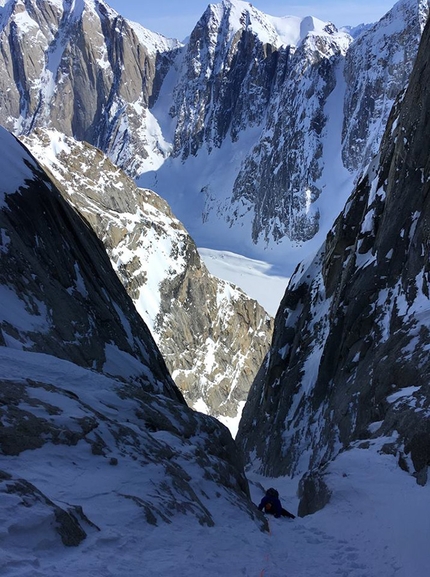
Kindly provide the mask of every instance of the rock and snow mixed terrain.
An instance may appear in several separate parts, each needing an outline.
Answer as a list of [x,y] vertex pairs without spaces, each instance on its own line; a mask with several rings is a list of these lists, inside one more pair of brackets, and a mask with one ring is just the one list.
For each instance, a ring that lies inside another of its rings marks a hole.
[[251,389],[239,428],[238,442],[248,454],[250,461],[260,460],[260,470],[269,476],[290,475],[302,477],[300,510],[304,514],[316,511],[328,502],[331,490],[326,481],[326,469],[341,453],[355,447],[365,449],[377,443],[383,453],[393,455],[401,468],[415,476],[418,484],[426,485],[430,455],[430,408],[429,385],[430,310],[429,213],[430,168],[428,151],[430,147],[430,125],[428,118],[430,107],[430,22],[426,28],[408,88],[393,108],[379,153],[359,182],[314,260],[299,266],[291,280],[276,317],[272,346]]
[[138,189],[132,180],[110,162],[100,151],[85,143],[80,143],[55,131],[38,130],[24,140],[53,176],[64,196],[89,223],[105,246],[113,266],[143,319],[151,330],[176,384],[181,390],[190,406],[218,417],[236,427],[252,381],[267,352],[273,329],[273,320],[258,303],[236,287],[209,274],[199,255],[194,243],[181,223],[174,217],[166,203],[152,191]]
[[[14,483],[0,476],[0,498],[2,518],[0,570],[5,577],[53,577],[78,574],[85,576],[120,577],[151,574],[155,577],[167,577],[173,573],[192,577],[228,575],[260,575],[280,577],[293,573],[297,577],[342,576],[349,577],[394,577],[426,577],[430,560],[428,552],[429,518],[422,504],[430,500],[429,487],[418,487],[411,476],[399,469],[393,457],[359,449],[349,452],[330,467],[329,473],[335,496],[324,510],[302,519],[288,520],[270,519],[270,533],[263,532],[224,496],[213,496],[214,506],[211,512],[215,525],[211,527],[199,524],[193,515],[175,512],[170,523],[157,519],[157,526],[147,522],[143,502],[159,504],[157,489],[157,464],[146,467],[124,455],[124,448],[114,448],[119,464],[109,465],[111,456],[92,455],[89,446],[86,452],[82,450],[82,441],[73,448],[48,443],[43,451],[28,451],[11,460],[10,471],[19,466],[17,477],[31,477],[49,497],[64,509],[80,503],[92,525],[76,514],[88,536],[76,547],[65,547],[55,529],[53,506],[22,491],[1,491]],[[267,479],[252,475],[251,496],[257,504],[262,495],[260,483],[274,485],[279,489],[283,502],[290,510],[296,511],[295,485],[284,479]],[[57,376],[76,383],[74,387],[80,395],[82,375],[67,365],[63,374],[56,364]],[[196,468],[188,456],[181,464],[198,485],[208,490],[208,481],[197,478]],[[55,401],[59,408],[69,411],[73,398],[58,394]],[[54,393],[32,388],[33,395],[44,391],[43,402],[52,404]],[[175,436],[160,432],[152,434],[172,446]],[[130,407],[109,396],[124,415],[131,415]],[[39,375],[50,371],[50,364],[38,364]],[[92,374],[88,382],[100,390],[100,381]],[[11,356],[11,372],[23,359]],[[159,466],[160,477],[165,480],[165,471]],[[104,392],[97,394],[101,402],[105,401]],[[95,395],[88,390],[86,400]],[[183,441],[177,440],[176,447],[181,447]]]
[[16,134],[28,134],[38,127],[49,127],[98,147],[131,176],[140,176],[140,186],[153,189],[165,199],[200,247],[232,251],[282,266],[289,277],[303,253],[309,254],[321,243],[352,189],[352,183],[377,150],[394,97],[406,86],[429,8],[428,0],[401,0],[384,18],[356,38],[314,18],[275,18],[258,11],[249,3],[236,0],[210,4],[185,44],[155,35],[137,24],[128,22],[100,0],[73,3],[3,0],[0,17],[0,58],[2,63],[0,123]]
[[[79,2],[0,0],[0,121],[30,147],[38,161],[8,132],[0,128],[0,453],[0,571],[8,577],[69,575],[226,575],[385,577],[425,577],[428,572],[430,430],[429,425],[429,164],[429,49],[428,0],[402,0],[379,22],[352,36],[316,19],[271,18],[239,0],[209,6],[185,45],[163,38],[121,18],[101,0]],[[280,283],[301,259],[277,313],[271,348],[261,364],[270,329],[266,313],[236,288],[210,277],[188,232],[158,195],[137,186],[93,144],[98,146],[120,167],[164,194],[195,237],[211,270],[229,269],[234,278],[246,277],[250,267]],[[175,384],[184,375],[186,398],[197,407],[221,413],[225,399],[233,400],[234,415],[246,396],[235,397],[234,378],[249,375],[261,365],[246,404],[236,443],[216,419],[190,410]],[[283,504],[300,518],[266,521],[255,507],[269,484],[279,489]],[[202,373],[216,381],[205,393],[196,386]],[[249,257],[265,256],[264,261],[237,259],[238,250]],[[234,346],[236,375],[228,371]]]
[[[94,539],[104,548],[117,533],[118,522],[136,530],[171,523],[176,516],[194,517],[197,524],[210,527],[216,523],[219,499],[231,504],[236,516],[251,527],[264,528],[264,520],[251,504],[239,454],[227,428],[212,417],[196,413],[187,406],[171,378],[157,346],[111,266],[103,246],[81,216],[68,205],[50,179],[21,144],[2,128],[0,134],[2,184],[0,191],[1,266],[0,274],[1,306],[0,468],[2,515],[1,547],[8,554],[0,559],[5,571],[21,567],[25,571],[38,570],[37,552],[78,546],[85,538]],[[52,574],[67,569],[50,560],[54,565],[40,570]],[[24,546],[31,557],[19,554]]]

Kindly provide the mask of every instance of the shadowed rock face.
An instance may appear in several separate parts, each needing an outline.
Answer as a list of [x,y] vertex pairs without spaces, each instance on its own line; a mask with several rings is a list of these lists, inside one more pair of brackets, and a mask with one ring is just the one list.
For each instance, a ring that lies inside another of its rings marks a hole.
[[[430,233],[430,168],[428,152],[430,144],[430,24],[427,24],[408,89],[393,109],[379,153],[357,186],[314,261],[308,267],[300,265],[292,278],[277,315],[271,349],[252,387],[240,426],[238,441],[248,454],[253,452],[262,460],[262,469],[267,475],[307,474],[303,487],[314,474],[313,488],[327,495],[320,477],[326,463],[343,450],[357,443],[364,447],[378,437],[386,438],[383,450],[397,455],[401,466],[413,473],[421,483],[427,471],[430,400],[428,384],[430,376],[429,348],[430,344],[430,267],[429,263]],[[318,500],[316,493],[305,497],[308,504]]]
[[155,342],[109,262],[104,247],[86,221],[63,198],[54,183],[20,142],[2,128],[0,132],[0,254],[1,258],[0,281],[0,451],[1,457],[0,496],[4,527],[2,546],[15,545],[25,531],[33,547],[55,547],[59,538],[65,546],[77,546],[92,531],[105,531],[111,524],[110,515],[122,515],[125,506],[136,527],[172,522],[180,515],[191,515],[201,525],[211,526],[215,524],[217,498],[224,498],[236,508],[239,516],[264,528],[264,521],[250,501],[248,487],[238,451],[227,429],[213,418],[191,411],[173,382]]
[[[347,87],[344,103],[344,116],[342,128],[342,158],[345,166],[351,171],[363,170],[378,151],[381,138],[392,106],[400,90],[407,85],[416,56],[417,47],[429,13],[428,1],[413,1],[407,0],[396,4],[382,19],[352,44],[345,57],[344,77]],[[395,22],[404,22],[404,26],[396,27]]]
[[[172,97],[171,115],[177,119],[172,154],[185,160],[191,155],[195,155],[203,148],[219,148],[228,136],[234,143],[244,129],[260,124],[265,114],[277,74],[279,54],[276,46],[277,34],[271,23],[268,32],[274,44],[264,42],[251,27],[260,25],[259,18],[263,15],[251,5],[240,6],[242,13],[238,24],[236,20],[237,7],[232,2],[221,5],[210,4],[192,32],[188,43],[184,50],[184,57],[180,76]],[[267,20],[262,26],[268,26]]]
[[[4,309],[1,323],[1,344],[54,355],[85,367],[118,376],[127,371],[121,364],[127,365],[127,356],[136,360],[135,378],[149,387],[179,399],[179,394],[171,379],[156,345],[114,272],[102,244],[75,210],[68,205],[47,176],[21,145],[2,130],[4,182],[8,182],[8,162],[16,164],[14,154],[22,154],[23,177],[15,193],[5,194],[0,213],[0,227],[3,232],[2,259],[0,278],[5,304],[10,299],[16,306],[24,309],[26,316],[22,319]],[[119,365],[110,356],[115,357],[117,350]],[[135,371],[131,362],[130,375]],[[23,171],[28,166],[28,175]],[[150,367],[150,378],[146,373]]]
[[337,76],[347,48],[347,43],[343,38],[343,43],[335,36],[328,35],[317,38],[311,36],[305,38],[297,49],[289,47],[279,51],[276,89],[268,109],[266,123],[258,142],[247,156],[235,181],[232,199],[234,203],[243,198],[255,207],[252,234],[255,243],[262,237],[267,243],[271,237],[277,241],[286,236],[295,242],[304,242],[312,238],[319,230],[319,212],[311,208],[322,192],[320,181],[325,169],[323,156],[324,150],[324,135],[328,128],[328,117],[324,110],[337,82]]

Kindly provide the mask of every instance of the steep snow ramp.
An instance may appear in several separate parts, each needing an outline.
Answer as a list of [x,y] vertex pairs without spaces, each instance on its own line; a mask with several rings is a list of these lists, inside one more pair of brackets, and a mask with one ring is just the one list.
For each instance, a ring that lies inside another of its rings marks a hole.
[[[82,563],[83,574],[91,567],[107,574],[114,568],[118,575],[127,567],[145,566],[148,550],[159,552],[160,540],[178,541],[182,548],[188,547],[189,532],[203,534],[210,542],[209,528],[225,533],[225,515],[231,514],[229,524],[232,537],[245,528],[251,534],[259,534],[265,522],[248,498],[247,483],[239,465],[240,457],[228,431],[214,419],[192,411],[185,405],[161,395],[148,394],[142,387],[122,382],[50,355],[0,347],[0,401],[1,433],[0,502],[2,513],[2,531],[0,535],[0,566],[4,575],[34,574],[35,565],[46,575],[70,574]],[[152,567],[162,566],[166,558],[158,553],[159,560]]]

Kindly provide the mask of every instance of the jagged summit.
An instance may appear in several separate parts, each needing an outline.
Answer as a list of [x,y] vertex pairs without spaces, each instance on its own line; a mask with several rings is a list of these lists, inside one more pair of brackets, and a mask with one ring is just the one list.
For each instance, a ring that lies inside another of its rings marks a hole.
[[334,34],[338,32],[334,25],[311,16],[302,18],[293,16],[277,17],[266,14],[257,9],[250,3],[239,0],[224,0],[216,4],[210,4],[197,25],[199,28],[209,24],[213,30],[217,29],[219,33],[226,33],[228,41],[231,41],[240,30],[245,30],[257,36],[262,43],[269,44],[277,48],[284,46],[292,46],[297,47],[309,33],[328,34]]

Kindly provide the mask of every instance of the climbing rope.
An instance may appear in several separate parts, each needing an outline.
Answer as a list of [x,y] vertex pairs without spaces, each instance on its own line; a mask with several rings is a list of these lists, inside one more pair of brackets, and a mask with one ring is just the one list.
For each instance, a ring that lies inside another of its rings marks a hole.
[[[268,552],[264,555],[265,567],[261,570],[260,575],[259,577],[263,577],[265,576],[265,572],[268,567],[270,563],[270,553]],[[268,530],[269,535],[272,536],[271,528],[269,520],[267,520]]]

